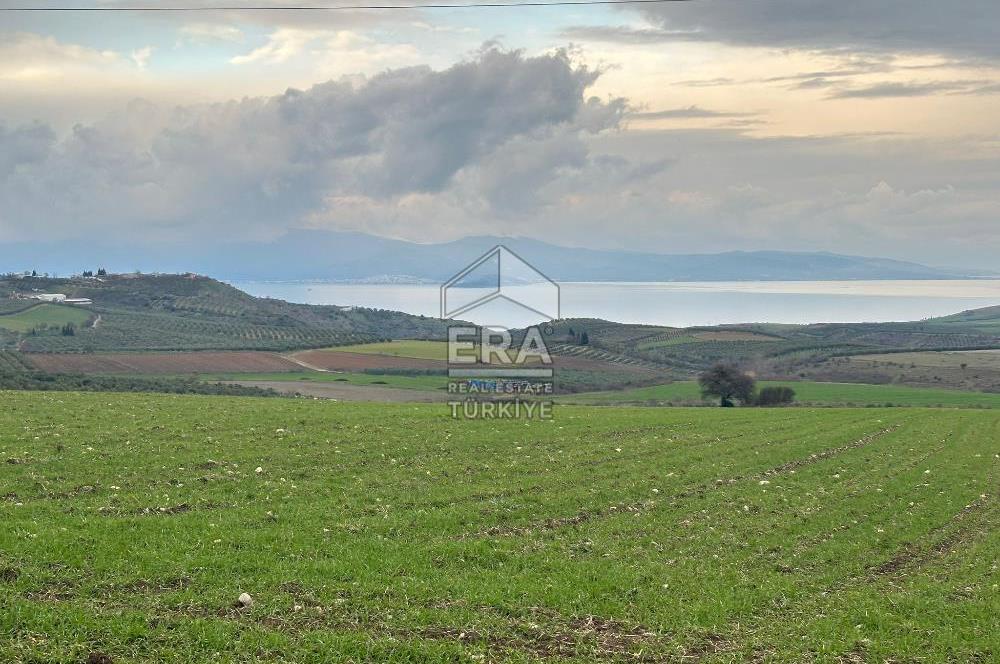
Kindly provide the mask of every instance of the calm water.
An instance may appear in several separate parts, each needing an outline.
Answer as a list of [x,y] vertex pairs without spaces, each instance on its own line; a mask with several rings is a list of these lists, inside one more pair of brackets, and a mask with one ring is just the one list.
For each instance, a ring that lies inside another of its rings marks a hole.
[[[806,323],[819,322],[873,322],[913,320],[956,313],[964,310],[1000,304],[1000,280],[969,280],[965,281],[836,281],[790,282],[588,283],[565,283],[561,285],[561,312],[563,317],[593,317],[624,322],[678,326],[709,325],[745,322]],[[361,285],[326,283],[234,282],[235,286],[252,294],[302,303],[365,306],[433,316],[439,315],[439,288],[432,285]],[[463,317],[479,323],[495,323],[470,315]]]

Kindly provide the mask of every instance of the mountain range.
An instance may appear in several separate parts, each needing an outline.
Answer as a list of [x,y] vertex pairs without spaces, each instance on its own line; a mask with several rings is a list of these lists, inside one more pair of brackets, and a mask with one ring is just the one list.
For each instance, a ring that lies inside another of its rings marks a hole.
[[666,254],[564,247],[528,238],[477,236],[440,244],[421,244],[354,232],[295,230],[269,242],[246,241],[193,245],[160,245],[150,248],[125,248],[107,243],[71,241],[38,241],[0,245],[0,271],[34,270],[63,276],[102,266],[113,272],[194,272],[228,280],[335,281],[370,283],[441,283],[497,244],[503,244],[556,281],[616,282],[953,279],[985,276],[971,271],[935,268],[913,262],[819,252],[739,251],[710,254]]

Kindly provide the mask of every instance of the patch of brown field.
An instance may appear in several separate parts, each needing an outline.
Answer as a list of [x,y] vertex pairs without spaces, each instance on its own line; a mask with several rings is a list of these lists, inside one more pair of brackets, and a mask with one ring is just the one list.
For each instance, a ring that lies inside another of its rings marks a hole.
[[[433,369],[445,370],[448,366],[445,361],[428,359],[332,350],[308,350],[295,353],[291,357],[310,366],[330,371],[356,372],[371,369],[414,369],[418,370]],[[568,369],[599,372],[604,371],[627,372],[652,376],[656,374],[649,368],[597,359],[554,354],[553,359],[554,370]]]
[[36,369],[54,373],[111,374],[119,373],[130,374],[171,374],[249,372],[257,373],[302,371],[302,367],[290,360],[275,353],[255,351],[202,351],[197,352],[60,354],[36,353],[27,353],[22,357]]
[[367,369],[445,369],[448,365],[443,361],[417,358],[399,357],[395,356],[330,350],[309,350],[295,353],[292,357],[311,366],[330,371],[363,371]]

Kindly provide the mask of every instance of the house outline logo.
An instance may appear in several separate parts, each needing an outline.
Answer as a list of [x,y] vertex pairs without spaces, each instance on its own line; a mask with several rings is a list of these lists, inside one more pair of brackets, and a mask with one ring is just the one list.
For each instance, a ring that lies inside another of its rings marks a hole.
[[[498,244],[471,263],[440,286],[440,318],[445,319],[454,318],[499,299],[513,304],[539,315],[546,320],[560,320],[561,298],[560,285],[505,245]],[[504,282],[504,256],[509,262],[514,261],[538,278],[537,285],[548,291],[547,298],[543,305],[530,305],[504,292],[511,287]],[[493,260],[496,261],[496,280],[490,292],[470,302],[449,305],[449,291],[459,288],[458,284],[465,278]]]

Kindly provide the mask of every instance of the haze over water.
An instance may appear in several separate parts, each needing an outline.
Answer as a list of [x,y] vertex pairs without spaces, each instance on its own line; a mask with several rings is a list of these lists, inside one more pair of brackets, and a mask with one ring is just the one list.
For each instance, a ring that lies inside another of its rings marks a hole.
[[[947,315],[966,310],[1000,304],[1000,280],[915,280],[905,281],[685,282],[653,283],[561,283],[562,318],[592,317],[621,322],[679,326],[712,325],[748,322],[788,323],[905,321]],[[433,285],[367,285],[314,282],[232,282],[235,286],[254,295],[272,297],[298,303],[347,305],[396,310],[418,315],[439,316],[440,289]],[[465,316],[478,324],[494,322],[476,320],[476,316]]]

